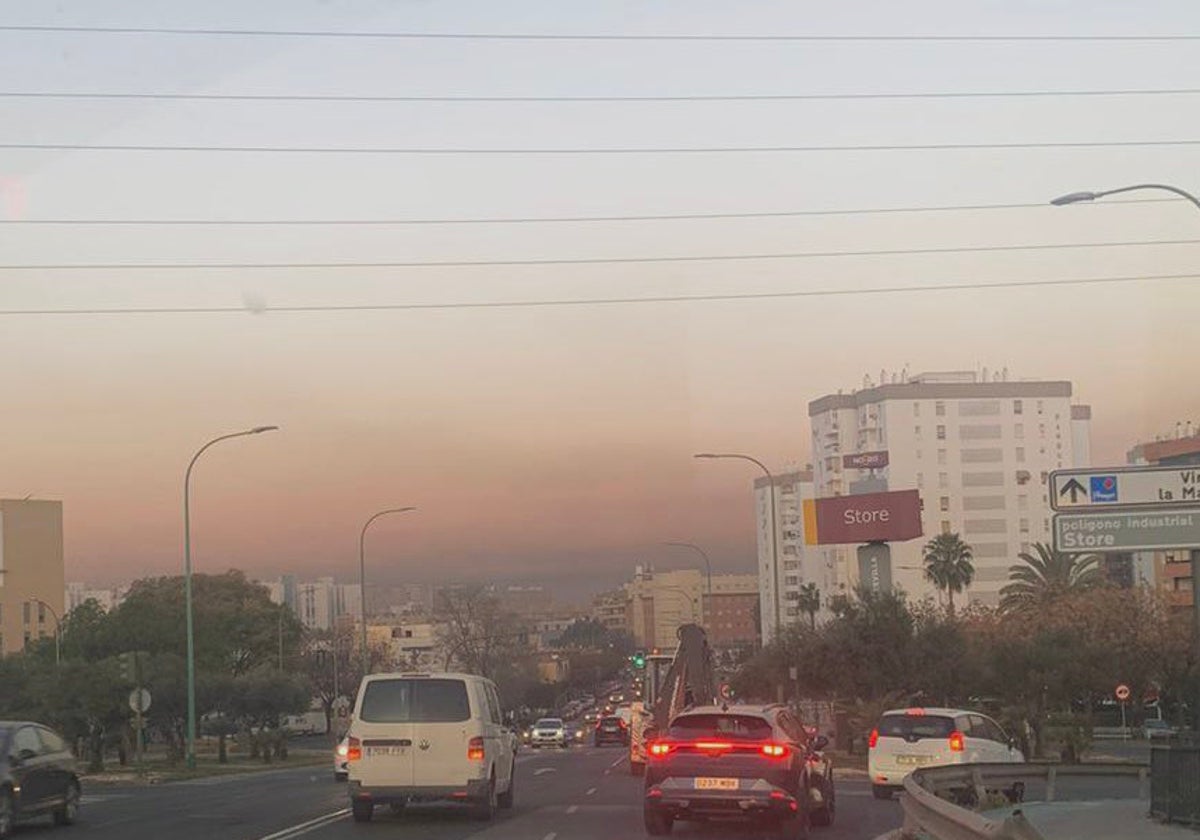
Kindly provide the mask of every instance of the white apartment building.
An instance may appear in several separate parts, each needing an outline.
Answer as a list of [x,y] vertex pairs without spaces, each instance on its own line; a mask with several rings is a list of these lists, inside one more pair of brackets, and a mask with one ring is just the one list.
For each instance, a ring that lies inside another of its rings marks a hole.
[[[267,588],[272,603],[289,605],[297,617],[307,628],[317,630],[329,630],[333,628],[337,619],[343,616],[360,617],[361,611],[360,586],[356,584],[339,584],[331,577],[323,577],[311,582],[295,582],[286,576],[277,580],[260,582]],[[288,596],[294,593],[294,601]]]
[[[925,540],[940,532],[957,532],[973,548],[975,576],[968,598],[994,606],[1020,551],[1028,551],[1034,542],[1050,542],[1050,511],[1047,489],[1047,474],[1054,469],[1087,466],[1090,455],[1090,406],[1072,405],[1072,383],[1065,381],[1009,381],[1006,370],[989,378],[986,367],[981,373],[970,371],[926,373],[910,377],[882,375],[878,385],[867,379],[861,390],[824,396],[809,403],[816,497],[888,490],[919,489]],[[891,544],[891,575],[894,584],[916,599],[935,593],[923,576],[922,539]],[[818,549],[840,585],[853,586],[859,581],[855,546]],[[869,452],[887,452],[887,466],[857,470],[845,464],[845,456]]]
[[107,588],[92,587],[82,582],[67,582],[65,589],[64,605],[67,613],[89,600],[94,600],[106,612],[111,611],[121,603],[129,592],[129,585],[125,584],[118,586]]
[[[778,606],[779,624],[786,627],[807,616],[799,610],[798,602],[801,586],[814,581],[824,594],[833,590],[837,582],[835,570],[821,551],[805,545],[803,529],[802,500],[814,497],[813,470],[788,471],[774,476],[776,514],[774,518],[777,546],[772,545],[771,484],[765,476],[754,481],[757,530],[758,566],[761,630],[764,642],[773,639],[776,633],[776,591],[780,593]],[[780,569],[775,566],[774,551],[777,547]]]

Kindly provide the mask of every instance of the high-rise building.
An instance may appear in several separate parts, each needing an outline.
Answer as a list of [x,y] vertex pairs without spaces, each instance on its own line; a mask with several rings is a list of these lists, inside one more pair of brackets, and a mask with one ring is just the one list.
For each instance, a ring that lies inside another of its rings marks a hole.
[[[935,593],[923,576],[922,543],[937,533],[956,532],[972,547],[975,572],[968,599],[995,606],[1017,554],[1051,538],[1047,475],[1054,469],[1088,466],[1091,410],[1087,405],[1072,405],[1072,384],[1067,381],[1009,380],[1006,370],[989,378],[986,367],[981,374],[969,371],[882,376],[877,385],[867,377],[861,390],[824,396],[810,403],[815,496],[820,497],[889,490],[917,489],[921,494],[924,538],[891,544],[890,576],[894,584],[916,598]],[[859,576],[854,545],[819,549],[827,565],[835,569],[839,585],[856,586]]]
[[61,501],[0,499],[0,654],[21,651],[29,640],[55,636],[58,621],[65,615],[65,586],[62,507]]
[[[359,618],[361,613],[360,585],[356,584],[338,584],[333,577],[323,577],[311,582],[296,582],[292,576],[286,575],[274,581],[261,582],[267,589],[271,600],[275,603],[288,605],[306,628],[317,630],[332,630],[340,617]],[[293,600],[287,601],[290,594]]]
[[[807,583],[816,583],[822,592],[832,592],[837,582],[833,567],[826,565],[826,559],[820,552],[804,545],[802,502],[814,495],[813,471],[809,468],[801,471],[788,471],[774,476],[775,516],[771,512],[771,484],[764,475],[754,481],[757,527],[759,611],[762,639],[769,641],[776,634],[776,609],[782,626],[795,623],[802,614],[798,605],[801,587]],[[777,549],[780,568],[775,567],[774,554]],[[772,545],[771,530],[774,526],[776,543]]]

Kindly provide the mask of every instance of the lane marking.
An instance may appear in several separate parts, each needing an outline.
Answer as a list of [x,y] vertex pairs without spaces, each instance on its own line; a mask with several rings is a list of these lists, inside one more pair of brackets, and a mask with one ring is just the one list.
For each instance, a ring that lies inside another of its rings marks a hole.
[[586,791],[586,795],[590,796],[595,794],[597,790],[597,788],[593,787]]
[[566,809],[566,814],[570,815],[578,811],[579,805],[571,805]]
[[346,808],[313,819],[258,838],[258,840],[282,840],[297,837],[342,819],[349,815],[350,810]]
[[557,832],[549,832],[542,840],[554,840],[557,836]]
[[533,776],[538,776],[547,773],[551,773],[556,772],[557,768],[549,767],[542,767],[534,770]]
[[610,768],[614,768],[621,764],[621,763],[627,759],[627,756],[623,755],[615,761],[609,765]]

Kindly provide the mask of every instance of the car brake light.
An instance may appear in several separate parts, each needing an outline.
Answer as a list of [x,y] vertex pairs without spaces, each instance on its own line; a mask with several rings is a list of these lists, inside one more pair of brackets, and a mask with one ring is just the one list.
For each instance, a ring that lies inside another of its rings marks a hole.
[[655,741],[648,744],[648,751],[651,756],[660,757],[666,756],[674,747],[671,743],[660,741]]
[[627,724],[623,718],[619,718],[618,723],[620,728],[623,729],[627,728]]
[[926,711],[922,708],[908,708],[905,713],[908,716],[924,716]]
[[766,743],[761,745],[760,751],[764,756],[772,758],[783,758],[789,756],[789,750],[785,745],[776,743]]
[[710,752],[726,752],[733,749],[733,744],[729,742],[703,741],[698,741],[693,745],[698,749]]
[[467,756],[468,760],[481,761],[485,759],[484,741],[482,737],[477,736],[470,739],[468,745]]
[[869,735],[868,744],[869,748],[872,749],[876,748],[878,741],[879,736],[878,729],[873,729]]
[[360,760],[362,756],[361,741],[355,737],[349,737],[346,746],[346,760],[351,761]]
[[949,747],[952,752],[964,752],[965,744],[964,734],[958,731],[953,731],[949,737]]

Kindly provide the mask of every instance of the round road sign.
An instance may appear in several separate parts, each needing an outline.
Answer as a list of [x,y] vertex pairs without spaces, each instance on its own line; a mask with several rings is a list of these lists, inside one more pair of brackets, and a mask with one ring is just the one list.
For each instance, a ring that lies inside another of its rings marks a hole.
[[1125,701],[1129,699],[1131,692],[1129,687],[1124,684],[1119,684],[1115,690],[1115,696],[1120,701]]
[[147,712],[151,704],[151,693],[142,687],[131,692],[128,699],[129,705],[132,711],[143,713]]

